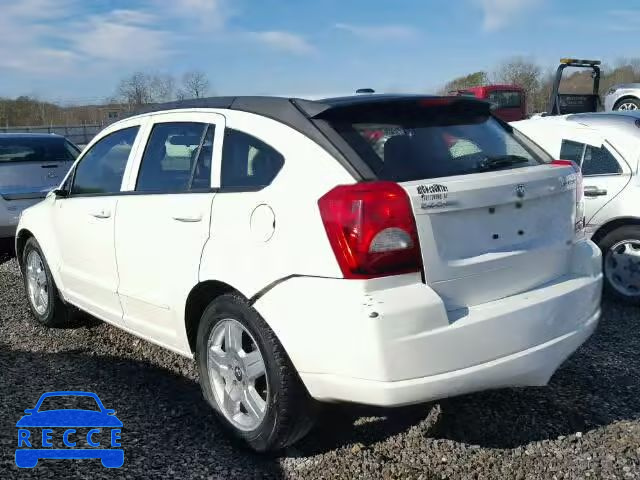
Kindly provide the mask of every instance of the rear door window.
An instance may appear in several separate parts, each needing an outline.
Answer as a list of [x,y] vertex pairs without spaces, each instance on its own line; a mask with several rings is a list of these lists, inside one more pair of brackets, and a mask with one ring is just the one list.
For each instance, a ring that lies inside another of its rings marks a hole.
[[154,192],[177,193],[210,188],[211,172],[211,161],[213,153],[213,142],[215,126],[203,123],[184,122],[157,123],[153,128],[143,156],[136,187],[136,191],[143,192]]
[[584,152],[586,144],[569,140],[563,140],[561,146],[560,159],[574,161],[577,165],[581,165]]
[[622,168],[612,153],[604,146],[598,147],[564,139],[561,145],[560,159],[571,160],[580,166],[584,176],[603,175],[614,175],[622,173]]
[[550,162],[551,158],[537,146],[509,126],[500,122],[490,115],[486,106],[469,102],[464,106],[448,103],[442,101],[431,108],[429,100],[416,104],[397,103],[367,105],[367,108],[348,108],[329,113],[325,119],[374,171],[379,179],[402,182],[538,165]]

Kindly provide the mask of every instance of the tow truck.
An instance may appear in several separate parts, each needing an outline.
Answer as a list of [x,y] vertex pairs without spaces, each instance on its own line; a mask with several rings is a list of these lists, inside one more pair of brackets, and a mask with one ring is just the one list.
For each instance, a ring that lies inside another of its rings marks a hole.
[[[558,67],[556,73],[550,96],[548,109],[544,116],[564,115],[569,114],[594,112],[598,111],[601,105],[601,100],[599,94],[599,89],[601,73],[600,65],[602,61],[596,60],[587,60],[571,58],[562,58]],[[592,93],[588,94],[568,93],[560,93],[560,86],[562,81],[564,70],[567,68],[591,69],[591,75],[593,86]]]

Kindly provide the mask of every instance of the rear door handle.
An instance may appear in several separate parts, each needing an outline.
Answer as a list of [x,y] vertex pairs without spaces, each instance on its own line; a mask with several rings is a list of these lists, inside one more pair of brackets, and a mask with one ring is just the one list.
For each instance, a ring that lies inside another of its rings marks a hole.
[[193,215],[185,214],[178,214],[171,217],[176,221],[186,223],[196,223],[201,221],[202,219],[202,215],[200,214],[191,214]]
[[59,164],[44,164],[40,166],[42,167],[40,168],[47,169],[59,168]]
[[106,219],[111,217],[111,213],[109,210],[105,209],[98,209],[100,210],[95,210],[90,212],[90,215],[96,218],[102,219]]
[[602,189],[596,186],[585,186],[584,189],[584,195],[588,197],[592,197],[603,196],[607,195],[607,191],[606,189]]

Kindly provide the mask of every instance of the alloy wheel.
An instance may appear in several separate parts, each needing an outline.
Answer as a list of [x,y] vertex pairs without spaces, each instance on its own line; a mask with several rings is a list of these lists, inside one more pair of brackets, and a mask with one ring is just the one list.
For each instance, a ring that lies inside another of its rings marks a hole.
[[623,240],[613,245],[606,253],[604,265],[605,274],[611,286],[619,293],[628,297],[636,297],[640,296],[640,240]]
[[43,260],[37,251],[33,250],[28,253],[26,264],[26,273],[28,296],[31,304],[34,309],[39,315],[43,315],[47,310],[49,302],[49,286]]
[[622,111],[627,111],[638,110],[638,105],[632,102],[626,102],[621,104],[620,104],[617,109],[617,110]]
[[224,319],[217,323],[210,333],[207,345],[207,366],[213,392],[217,403],[222,413],[231,423],[235,427],[243,431],[252,431],[260,425],[265,416],[269,399],[269,390],[264,360],[255,339],[242,324],[233,319]]

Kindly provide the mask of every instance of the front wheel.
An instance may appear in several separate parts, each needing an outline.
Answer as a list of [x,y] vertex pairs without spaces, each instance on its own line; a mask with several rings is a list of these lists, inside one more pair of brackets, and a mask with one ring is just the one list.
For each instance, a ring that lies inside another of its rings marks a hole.
[[603,253],[603,268],[605,280],[605,292],[610,296],[632,304],[640,304],[640,226],[634,225],[628,225],[616,229],[609,233],[600,241],[599,245]]
[[633,98],[628,98],[620,101],[615,105],[614,110],[617,111],[632,111],[640,109],[640,100]]
[[31,311],[40,324],[49,327],[58,327],[65,326],[69,320],[69,310],[62,300],[56,286],[52,275],[41,248],[35,238],[30,238],[25,245],[22,257],[22,271],[25,288]]
[[226,294],[214,300],[204,312],[199,326],[196,355],[201,385],[205,399],[213,406],[224,426],[256,451],[278,450],[291,444],[303,437],[313,425],[314,409],[313,403],[285,351],[273,332],[255,309],[237,294]]

